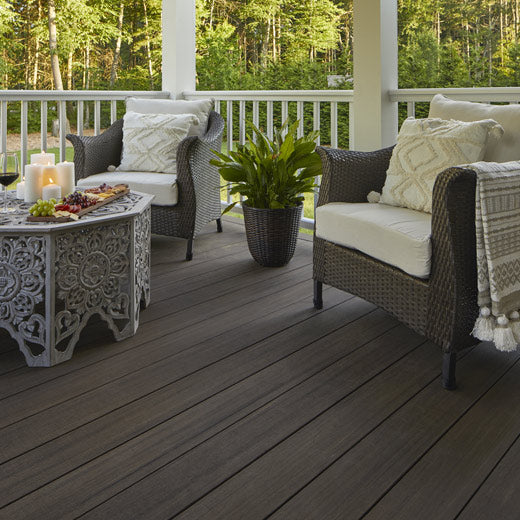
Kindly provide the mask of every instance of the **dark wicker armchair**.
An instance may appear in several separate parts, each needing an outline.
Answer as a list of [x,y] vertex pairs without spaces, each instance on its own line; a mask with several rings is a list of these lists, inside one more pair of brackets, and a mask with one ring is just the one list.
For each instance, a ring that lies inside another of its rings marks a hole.
[[[177,175],[178,203],[174,206],[160,206],[152,205],[152,233],[188,239],[186,259],[192,260],[193,239],[209,221],[216,220],[218,233],[222,231],[221,221],[220,180],[218,169],[208,163],[213,156],[212,149],[220,150],[224,125],[224,121],[220,115],[213,111],[209,115],[207,131],[203,137],[190,136],[185,138],[178,147],[177,156]],[[76,180],[107,171],[109,165],[119,165],[121,160],[123,130],[123,120],[121,119],[111,125],[105,132],[98,136],[91,137],[68,134],[67,139],[74,145],[74,157]]]
[[[340,246],[314,236],[314,303],[317,308],[322,308],[322,283],[327,284],[357,295],[379,306],[422,335],[439,345],[443,352],[443,387],[450,389],[455,387],[456,352],[478,342],[470,333],[478,314],[475,242],[475,195],[476,175],[471,169],[451,168],[442,172],[436,181],[433,192],[432,227],[432,264],[429,279],[420,279],[353,249]],[[392,148],[371,152],[355,152],[320,147],[318,151],[323,162],[323,174],[318,206],[331,202],[366,202],[369,191],[381,191],[389,164]]]

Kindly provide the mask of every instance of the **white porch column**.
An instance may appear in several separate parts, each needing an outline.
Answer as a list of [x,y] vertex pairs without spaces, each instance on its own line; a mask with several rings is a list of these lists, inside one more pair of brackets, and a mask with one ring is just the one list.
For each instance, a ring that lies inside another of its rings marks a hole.
[[196,81],[196,64],[195,25],[195,0],[162,0],[162,90],[170,91],[172,97],[179,98],[184,90],[195,91]]
[[397,0],[354,0],[354,40],[353,44],[354,58],[354,144],[353,149],[363,151],[374,150],[395,144],[398,128],[397,104],[389,100],[388,92],[398,88],[397,37]]

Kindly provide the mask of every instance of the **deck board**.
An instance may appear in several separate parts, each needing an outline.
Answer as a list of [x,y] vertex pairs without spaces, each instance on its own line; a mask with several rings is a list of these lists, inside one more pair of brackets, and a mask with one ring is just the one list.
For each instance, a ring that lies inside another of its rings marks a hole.
[[295,257],[288,266],[278,269],[261,268],[250,259],[241,222],[228,216],[221,235],[210,225],[195,242],[193,262],[184,262],[185,241],[155,236],[152,242],[152,305],[142,312],[140,328],[134,337],[116,344],[100,320],[92,319],[71,361],[49,369],[28,369],[12,340],[0,332],[0,519],[111,518],[257,519],[269,517],[279,519],[430,518],[488,518],[497,509],[505,519],[520,507],[517,479],[512,479],[519,457],[520,411],[514,397],[519,387],[519,355],[502,355],[486,344],[467,352],[459,362],[459,389],[453,393],[442,390],[439,383],[440,353],[436,347],[363,300],[330,288],[324,291],[324,310],[312,309],[312,236],[301,236]]

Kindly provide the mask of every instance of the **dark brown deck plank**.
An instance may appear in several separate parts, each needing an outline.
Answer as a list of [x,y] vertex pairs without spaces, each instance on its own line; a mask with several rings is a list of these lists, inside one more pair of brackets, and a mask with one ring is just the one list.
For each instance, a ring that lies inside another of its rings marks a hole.
[[282,519],[360,518],[364,513],[381,518],[454,518],[462,509],[461,518],[511,517],[515,512],[517,486],[514,472],[518,464],[520,424],[514,398],[518,367],[500,377],[518,357],[507,357],[490,349],[476,349],[459,362],[459,391],[443,392],[438,382],[439,352],[420,338],[371,305],[330,288],[325,294],[325,308],[319,313],[312,308],[312,236],[300,240],[295,257],[286,269],[262,269],[250,259],[241,222],[233,218],[220,235],[211,224],[196,241],[193,262],[184,261],[186,241],[154,236],[152,243],[152,305],[143,315],[137,336],[117,345],[104,328],[92,321],[71,361],[49,369],[26,369],[8,337],[0,335],[0,391],[11,395],[0,404],[0,459],[9,461],[0,465],[0,503],[11,503],[0,515],[9,520],[72,518],[86,512],[90,518],[169,518],[178,512],[185,518],[255,519],[269,515]]
[[[234,219],[227,218],[231,221],[232,234],[228,232],[217,237],[210,233],[205,232],[200,237],[202,253],[193,260],[187,263],[182,256],[174,262],[175,253],[171,253],[182,243],[181,248],[185,248],[185,240],[168,237],[152,236],[152,305],[173,295],[181,294],[181,284],[188,285],[194,282],[195,287],[202,287],[213,272],[227,265],[227,271],[215,273],[220,279],[225,278],[230,271],[232,276],[259,267],[250,257],[244,245],[244,239],[243,228],[236,223]],[[17,343],[2,328],[0,340],[0,375],[21,368],[26,368],[26,364],[23,356],[19,351]],[[88,328],[82,332],[79,347],[91,344],[105,337],[109,342],[113,342],[112,334],[104,322],[97,326]],[[233,270],[237,262],[243,261],[243,268]],[[142,323],[148,320],[145,313]],[[218,247],[215,247],[215,242],[218,238]],[[162,263],[158,263],[157,256],[161,259]]]
[[486,520],[490,518],[499,519],[517,519],[520,515],[520,481],[519,477],[520,457],[520,441],[518,436],[514,443],[485,481],[461,512],[458,520]]
[[[1,434],[7,445],[1,455],[10,458],[22,453],[34,443],[31,433],[36,428],[39,432],[38,441],[42,443],[54,438],[58,431],[65,432],[140,397],[146,392],[152,392],[189,373],[187,369],[195,371],[248,345],[250,339],[242,334],[242,340],[230,344],[227,334],[223,334],[218,342],[202,328],[200,337],[192,336],[188,330],[183,336],[186,341],[180,341],[176,338],[161,338],[149,344],[149,349],[133,351],[128,355],[98,363],[94,374],[90,369],[83,369],[38,387],[37,392],[28,391],[17,394],[2,402],[1,409],[9,410],[11,416],[3,420],[7,422],[17,416],[21,418],[0,430]],[[67,382],[66,388],[60,392],[62,380]],[[204,340],[205,346],[191,348]],[[158,359],[150,362],[149,356],[153,354]],[[258,337],[252,336],[251,343],[258,341]],[[326,320],[332,320],[336,316],[332,313]],[[345,317],[341,315],[335,318],[338,322]],[[77,414],[78,406],[82,408],[82,414]],[[241,333],[240,329],[235,331],[234,337]],[[27,410],[33,410],[33,414],[27,416]],[[261,334],[267,335],[264,325]],[[31,395],[36,403],[31,403]]]
[[[131,514],[139,516],[145,515],[149,518],[168,518],[178,513],[268,450],[364,383],[425,341],[404,326],[398,326],[331,365],[255,412],[236,423],[203,444],[151,474],[90,512],[85,518],[126,518]],[[345,349],[349,347],[342,335],[339,340]]]
[[[74,354],[73,361],[56,366],[52,370],[24,367],[17,371],[7,374],[0,379],[0,394],[4,399],[31,388],[36,385],[76,371],[87,357],[87,363],[97,362],[121,354],[127,355],[133,348],[146,349],[149,342],[163,338],[163,341],[178,339],[180,330],[188,331],[190,326],[195,328],[195,334],[204,334],[208,337],[233,327],[236,322],[246,323],[255,318],[255,311],[260,312],[271,305],[275,306],[276,302],[273,298],[279,291],[306,282],[311,286],[310,275],[311,269],[309,265],[300,266],[297,262],[291,267],[265,271],[256,279],[256,284],[237,288],[220,296],[214,291],[197,290],[197,298],[192,298],[183,308],[184,295],[172,299],[162,305],[161,315],[170,310],[170,314],[166,314],[154,320],[145,320],[138,329],[136,335],[116,344],[109,334],[101,344],[91,346],[88,356],[81,356],[85,352],[78,349]],[[10,417],[17,421],[23,413],[16,401],[11,415],[0,417],[0,427],[5,426]],[[212,319],[211,327],[195,327],[200,323],[206,323]],[[148,315],[154,310],[151,306],[143,312],[142,316]],[[9,401],[5,403],[0,401],[10,415]],[[47,397],[38,394],[37,400],[47,401]],[[264,297],[260,306],[254,304]],[[293,276],[284,276],[293,271]],[[313,305],[309,296],[309,306]]]
[[[78,515],[118,490],[122,490],[149,473],[171,461],[301,382],[345,354],[345,348],[337,338],[328,349],[323,348],[329,338],[315,341],[305,348],[299,348],[295,330],[287,330],[276,343],[272,341],[257,345],[249,354],[226,360],[169,388],[159,398],[145,399],[126,410],[121,410],[113,414],[114,419],[131,415],[144,426],[150,430],[74,471],[22,500],[18,506],[7,511],[16,515],[20,505],[44,503],[59,516]],[[54,453],[63,449],[68,452],[79,440],[87,453],[100,452],[99,446],[110,448],[106,438],[117,436],[120,443],[122,434],[107,420],[102,420],[97,425],[93,424],[65,439],[46,450],[55,467]],[[351,350],[364,341],[368,322],[373,322],[373,336],[395,326],[395,321],[378,311],[375,316],[360,319],[344,327],[334,335],[340,339],[344,333],[352,336]],[[193,396],[198,396],[200,403],[170,420],[161,423],[155,428],[150,428],[150,411],[164,414],[165,402],[171,401],[170,413],[174,414],[193,404]],[[59,497],[74,495],[82,507],[69,511],[67,503]],[[348,321],[364,313],[363,309],[354,307],[350,301],[351,311],[347,312]],[[317,323],[309,323],[306,327],[310,342]],[[20,462],[26,463],[40,459],[41,449],[35,460],[31,454]],[[146,453],[147,464],[133,454]],[[62,462],[70,468],[70,462],[64,458]],[[98,475],[94,483],[91,479],[92,474]],[[23,476],[17,479],[24,485]],[[204,397],[215,394],[203,402]],[[255,372],[257,367],[267,367]]]
[[[315,326],[334,329],[372,309],[370,305],[347,301],[330,310],[326,316],[310,312],[306,303],[301,301],[280,311],[278,317],[268,316],[253,324],[247,337],[238,329],[199,344],[196,351],[188,350],[174,359],[174,367],[166,369],[165,381],[171,382],[153,392],[149,391],[158,385],[155,381],[145,381],[141,399],[131,402],[108,415],[104,415],[67,435],[63,428],[56,441],[43,444],[40,449],[33,449],[25,456],[11,460],[5,467],[8,473],[18,467],[27,468],[8,481],[1,484],[0,496],[7,500],[10,493],[18,493],[38,480],[38,476],[31,469],[39,458],[48,457],[56,471],[61,460],[69,471],[73,461],[79,460],[78,465],[131,438],[142,433],[204,399],[264,367],[268,360],[272,362],[301,348],[299,332],[309,330],[309,340],[324,333]],[[70,412],[70,420],[78,424],[86,419],[85,413],[76,419],[74,402]],[[273,338],[264,339],[267,320],[272,322]],[[380,319],[389,326],[395,326],[394,321],[384,315]],[[127,429],[112,428],[113,424],[127,421]],[[4,452],[5,457],[19,449],[14,446]],[[83,445],[82,451],[75,455],[75,445]],[[25,439],[24,429],[20,429],[19,441]],[[44,469],[44,479],[55,474]],[[278,347],[277,338],[285,343],[282,347]],[[378,319],[376,315],[374,328],[378,331]],[[209,379],[209,383],[201,385],[205,378]],[[21,488],[9,491],[12,486]],[[24,442],[28,446],[31,438]],[[131,424],[126,417],[132,417]],[[165,403],[172,405],[165,407]]]
[[520,429],[520,401],[509,398],[520,393],[520,365],[516,364],[413,466],[369,512],[366,519],[387,518],[397,515],[402,519],[452,519],[457,515],[516,438]]
[[[511,359],[497,356],[486,347],[476,349],[459,361],[459,370],[464,376],[461,390],[452,393],[440,391],[438,375],[430,383],[357,444],[339,454],[337,460],[332,455],[325,470],[295,495],[290,493],[285,496],[294,496],[272,517],[278,519],[306,518],[308,510],[324,518],[340,519],[347,509],[352,518],[360,518],[451,426],[456,420],[478,401],[481,397],[511,366]],[[371,396],[370,401],[374,401],[375,396],[385,394],[380,390]],[[351,420],[358,422],[358,416],[352,413]],[[342,434],[332,433],[332,438],[341,438]],[[405,383],[396,381],[398,387]],[[441,414],[431,412],[441,410]],[[429,377],[424,377],[423,382],[427,381]],[[290,454],[291,461],[295,455]]]

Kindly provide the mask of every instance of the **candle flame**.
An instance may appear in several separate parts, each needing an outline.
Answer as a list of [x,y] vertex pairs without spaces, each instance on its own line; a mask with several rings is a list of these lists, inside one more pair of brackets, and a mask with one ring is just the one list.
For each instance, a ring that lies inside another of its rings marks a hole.
[[53,179],[49,177],[49,183],[52,184],[53,183]]

